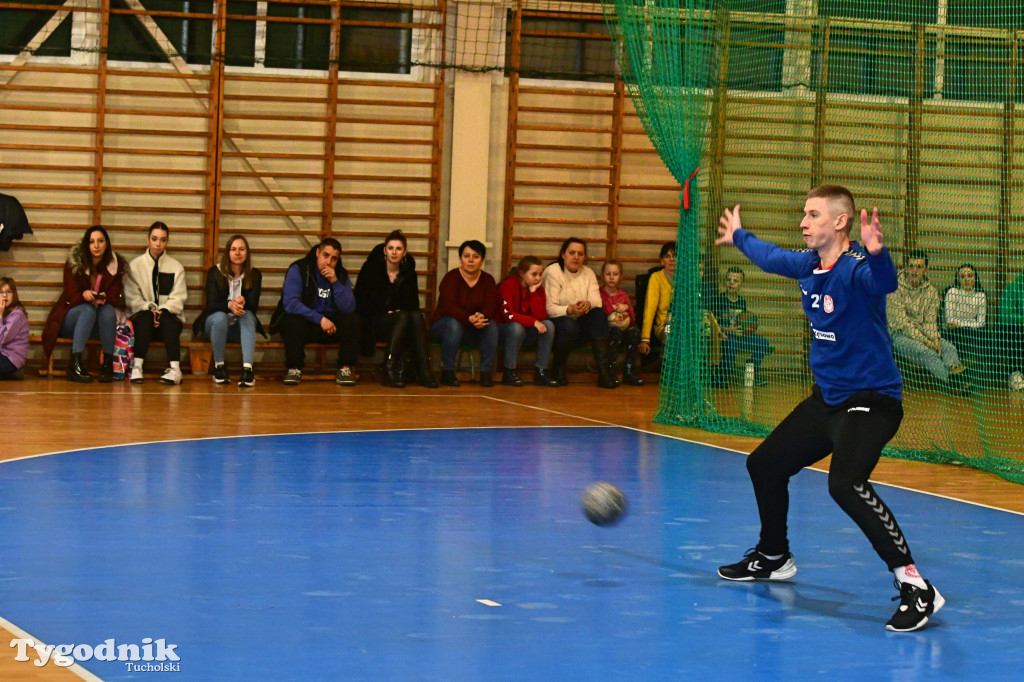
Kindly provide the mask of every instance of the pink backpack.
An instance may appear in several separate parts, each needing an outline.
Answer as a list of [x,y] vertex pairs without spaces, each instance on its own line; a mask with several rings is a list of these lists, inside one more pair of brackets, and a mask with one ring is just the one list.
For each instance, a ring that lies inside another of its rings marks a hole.
[[128,320],[117,325],[115,333],[115,346],[113,356],[113,378],[120,380],[129,378],[134,358],[134,332],[132,322]]

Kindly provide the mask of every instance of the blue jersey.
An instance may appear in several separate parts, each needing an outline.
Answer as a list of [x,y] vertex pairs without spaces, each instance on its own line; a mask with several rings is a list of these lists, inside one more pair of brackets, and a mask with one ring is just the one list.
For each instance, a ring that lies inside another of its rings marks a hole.
[[886,295],[895,291],[898,285],[897,270],[886,248],[877,256],[868,255],[854,241],[829,270],[821,269],[818,253],[810,249],[791,251],[763,241],[743,229],[734,232],[733,242],[747,258],[764,271],[798,280],[804,311],[809,321],[811,337],[809,364],[826,404],[835,405],[862,391],[871,390],[902,400],[902,379],[894,360],[892,342],[887,328]]

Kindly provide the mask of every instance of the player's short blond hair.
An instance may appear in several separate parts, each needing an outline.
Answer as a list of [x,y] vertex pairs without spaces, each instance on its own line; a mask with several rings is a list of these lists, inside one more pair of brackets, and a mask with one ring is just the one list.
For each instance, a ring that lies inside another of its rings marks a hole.
[[847,217],[845,231],[849,232],[855,217],[856,211],[854,197],[848,189],[839,185],[823,184],[812,189],[807,193],[807,198],[825,198],[831,218],[835,219],[844,213]]

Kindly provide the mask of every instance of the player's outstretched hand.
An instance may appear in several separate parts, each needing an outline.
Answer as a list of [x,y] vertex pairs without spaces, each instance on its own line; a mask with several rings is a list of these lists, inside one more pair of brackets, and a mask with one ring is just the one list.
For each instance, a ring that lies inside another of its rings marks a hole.
[[881,252],[883,245],[883,234],[881,228],[878,211],[877,207],[873,207],[872,215],[869,223],[866,209],[862,209],[860,218],[861,220],[861,239],[865,248],[870,255],[877,255]]
[[726,208],[723,214],[720,218],[720,226],[718,230],[720,237],[715,241],[715,245],[734,244],[733,235],[736,230],[742,228],[740,217],[740,205],[736,204],[732,210]]

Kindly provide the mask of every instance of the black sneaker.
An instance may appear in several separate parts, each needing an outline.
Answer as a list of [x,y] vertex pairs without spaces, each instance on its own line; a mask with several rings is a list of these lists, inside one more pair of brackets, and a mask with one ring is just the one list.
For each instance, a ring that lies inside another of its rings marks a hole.
[[945,600],[939,592],[926,580],[927,589],[922,589],[910,583],[901,583],[896,579],[895,586],[900,592],[899,596],[893,597],[893,601],[900,600],[901,604],[886,625],[887,630],[897,632],[908,632],[917,630],[923,627],[928,623],[930,615],[939,611],[945,605]]
[[734,564],[719,567],[718,573],[721,578],[734,581],[769,580],[783,580],[788,579],[798,573],[791,553],[787,553],[778,559],[769,559],[755,548],[747,551],[743,560]]
[[243,369],[238,384],[239,387],[253,387],[255,383],[254,374],[254,370],[250,367],[243,367]]
[[214,384],[227,384],[229,381],[229,375],[225,364],[215,366],[213,377]]

